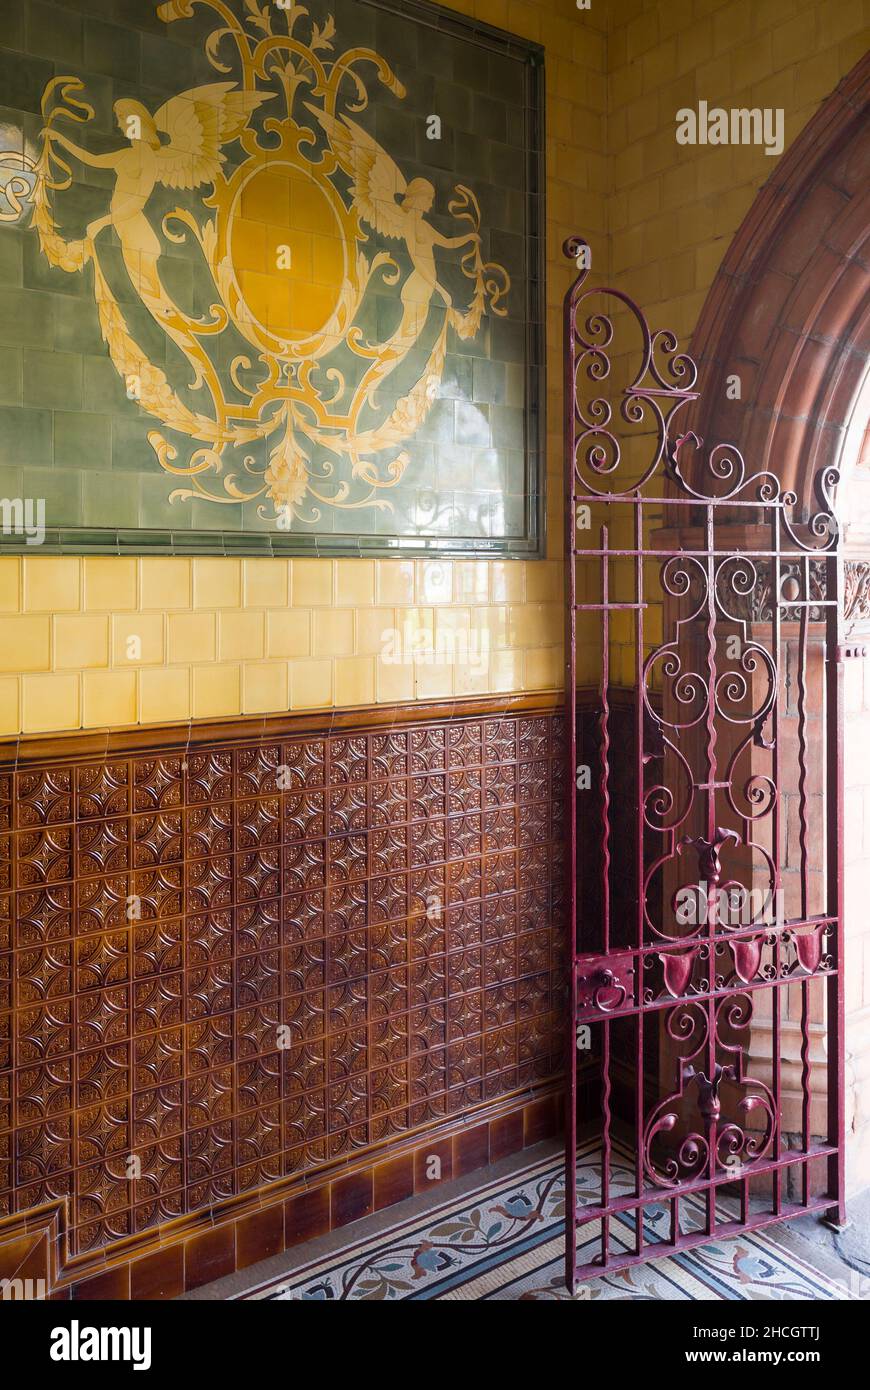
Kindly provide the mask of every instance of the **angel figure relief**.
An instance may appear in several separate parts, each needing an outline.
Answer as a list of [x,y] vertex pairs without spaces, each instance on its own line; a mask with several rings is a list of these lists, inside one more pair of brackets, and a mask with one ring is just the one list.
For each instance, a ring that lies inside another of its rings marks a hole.
[[[446,236],[432,223],[436,187],[425,177],[406,180],[394,159],[355,118],[369,104],[362,66],[400,101],[406,91],[384,58],[369,49],[334,54],[335,23],[316,24],[302,4],[279,8],[245,0],[242,20],[217,0],[171,0],[157,9],[167,24],[189,17],[194,2],[216,11],[221,23],[205,43],[208,60],[222,78],[171,97],[153,112],[133,98],[118,99],[112,109],[124,143],[97,153],[67,131],[95,119],[81,80],[71,76],[53,78],[42,95],[43,129],[29,189],[21,180],[12,189],[20,206],[26,196],[43,255],[54,266],[74,275],[90,268],[100,328],[110,358],[149,425],[147,438],[162,469],[177,480],[169,500],[239,506],[255,500],[257,517],[282,529],[321,522],[328,509],[392,508],[387,492],[402,480],[410,459],[406,448],[438,397],[451,332],[464,341],[476,338],[489,315],[504,315],[511,280],[505,267],[483,261],[480,209],[472,189],[458,183],[447,205],[458,231]],[[139,301],[169,340],[164,362],[149,361],[113,285],[104,254],[109,228],[117,237],[123,266]],[[63,194],[86,169],[106,170],[114,177],[107,210],[69,239],[64,234]],[[164,256],[188,255],[212,292],[208,313],[198,315],[175,301],[167,288]],[[398,299],[399,324],[380,340],[362,331],[361,312],[370,289]],[[460,304],[441,281],[437,256],[455,254],[467,293]]]

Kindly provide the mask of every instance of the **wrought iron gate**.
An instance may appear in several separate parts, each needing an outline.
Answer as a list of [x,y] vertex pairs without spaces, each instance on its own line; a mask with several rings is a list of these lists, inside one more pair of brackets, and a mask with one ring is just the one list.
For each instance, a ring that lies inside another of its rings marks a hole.
[[[829,467],[818,476],[812,508],[781,488],[773,472],[749,473],[737,450],[674,433],[675,418],[694,397],[695,366],[668,331],[652,332],[637,307],[618,291],[584,289],[584,270],[565,299],[565,440],[567,523],[568,921],[573,924],[572,1031],[566,1149],[566,1282],[573,1291],[578,1280],[811,1209],[843,1221],[842,757],[841,566],[832,500],[838,473]],[[632,366],[617,402],[607,397],[608,377],[626,361]],[[580,264],[585,243],[576,238],[564,250]]]

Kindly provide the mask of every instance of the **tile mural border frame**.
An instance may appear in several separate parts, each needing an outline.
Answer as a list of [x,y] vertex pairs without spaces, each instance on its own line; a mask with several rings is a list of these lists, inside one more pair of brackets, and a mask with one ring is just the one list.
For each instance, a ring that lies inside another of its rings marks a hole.
[[546,326],[545,245],[546,227],[545,50],[540,44],[443,7],[432,0],[360,0],[370,8],[391,13],[506,56],[525,59],[526,197],[525,264],[526,287],[525,422],[525,535],[501,538],[384,536],[360,533],[353,536],[305,533],[127,528],[46,527],[43,542],[35,547],[23,536],[0,534],[0,554],[99,555],[144,555],[264,557],[391,558],[546,559],[546,466],[545,443],[546,375]]

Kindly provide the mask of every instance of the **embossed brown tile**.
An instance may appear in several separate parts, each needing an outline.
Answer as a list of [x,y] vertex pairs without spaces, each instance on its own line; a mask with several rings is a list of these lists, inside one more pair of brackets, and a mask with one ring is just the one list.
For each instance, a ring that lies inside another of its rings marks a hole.
[[[122,1239],[129,1244],[133,1296],[157,1296],[180,1285],[179,1252],[185,1242],[187,1283],[215,1278],[238,1259],[258,1259],[279,1240],[278,1218],[233,1208],[279,1180],[309,1186],[283,1200],[284,1238],[289,1245],[403,1197],[428,1188],[437,1157],[442,1181],[512,1149],[531,1089],[551,1082],[563,1062],[558,1000],[564,977],[559,832],[559,717],[531,712],[416,720],[263,738],[260,720],[180,736],[182,745],[132,753],[117,734],[109,758],[76,753],[76,739],[61,741],[44,764],[28,767],[26,746],[0,775],[14,788],[0,860],[9,866],[9,888],[0,884],[0,1009],[0,1133],[11,1157],[0,1169],[0,1222],[43,1203],[70,1203],[69,1252],[95,1264],[75,1280],[85,1288],[105,1273],[96,1263]],[[450,1132],[393,1160],[389,1144],[435,1123],[456,1132],[455,1164]],[[526,1143],[553,1127],[556,1110],[549,1103],[526,1117]],[[487,1142],[486,1105],[507,1098],[516,1111],[496,1121]],[[317,1174],[338,1160],[354,1167],[332,1178],[332,1196]],[[170,1222],[179,1223],[175,1246],[152,1247]],[[198,1232],[192,1224],[207,1211],[216,1223]]]

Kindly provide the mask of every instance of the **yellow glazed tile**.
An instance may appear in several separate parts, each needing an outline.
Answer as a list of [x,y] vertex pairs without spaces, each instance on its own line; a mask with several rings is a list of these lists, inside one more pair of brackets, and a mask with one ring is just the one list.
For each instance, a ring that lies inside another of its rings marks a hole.
[[239,666],[223,665],[202,665],[193,668],[193,718],[215,718],[239,714],[241,707],[241,675]]
[[5,736],[18,733],[20,729],[20,695],[19,680],[14,676],[0,678],[0,735]]
[[454,677],[454,692],[457,697],[466,697],[486,694],[490,688],[490,674],[488,653],[476,657],[473,663],[456,665]]
[[389,663],[382,660],[376,663],[375,673],[376,677],[376,698],[378,703],[405,703],[414,699],[414,667],[412,663]]
[[286,711],[289,707],[289,668],[285,660],[276,662],[246,663],[243,669],[243,712],[248,714]]
[[536,562],[528,562],[525,568],[526,598],[527,602],[554,602],[560,599],[563,580],[563,567],[555,561],[540,561]]
[[44,732],[78,728],[80,719],[80,676],[76,674],[52,674],[48,675],[25,675],[22,680],[22,733]]
[[528,604],[511,607],[509,611],[508,638],[510,647],[530,647],[540,644],[544,612],[543,605]]
[[419,604],[443,604],[451,602],[453,586],[452,565],[450,561],[424,561],[417,561],[416,584],[416,596]]
[[405,605],[412,604],[414,599],[415,571],[414,560],[377,560],[376,565],[376,601],[383,605]]
[[354,634],[354,620],[352,611],[315,611],[313,618],[313,637],[312,652],[315,657],[347,656],[353,654]]
[[21,604],[21,575],[22,563],[19,557],[7,556],[0,559],[0,611],[14,613],[19,612]]
[[335,663],[335,702],[338,707],[360,705],[373,703],[375,698],[375,664],[372,656],[337,659]]
[[0,670],[18,673],[26,671],[48,671],[51,667],[51,619],[46,615],[0,617]]
[[109,617],[102,615],[60,615],[54,619],[54,667],[59,670],[107,667],[109,663]]
[[331,706],[333,696],[333,662],[324,660],[293,661],[290,672],[291,692],[291,708],[317,708]]
[[356,615],[356,652],[360,655],[380,655],[390,643],[395,644],[397,639],[396,628],[396,614],[392,608],[372,608],[359,611]]
[[291,579],[292,603],[301,607],[330,605],[333,600],[333,561],[325,559],[292,560]]
[[336,562],[336,604],[361,608],[374,603],[375,581],[375,562],[370,560],[341,559]]
[[191,608],[191,561],[185,558],[171,557],[142,557],[139,562],[140,594],[140,606],[144,609],[176,610]]
[[412,656],[416,652],[431,650],[434,644],[434,610],[430,608],[414,608],[396,608],[396,625],[400,651]]
[[216,651],[216,615],[212,613],[173,613],[168,616],[168,659],[170,663],[200,663],[214,660]]
[[280,608],[287,605],[289,598],[290,560],[252,558],[243,560],[244,600],[246,607],[271,607]]
[[414,666],[415,680],[415,695],[417,699],[427,699],[448,698],[454,694],[454,669],[452,665],[417,661]]
[[81,566],[79,557],[25,556],[23,560],[25,609],[29,611],[65,612],[78,610],[80,606],[80,592]]
[[114,612],[135,609],[138,602],[138,574],[136,558],[117,556],[102,556],[83,558],[84,578],[84,607],[90,611]]
[[270,657],[299,657],[309,655],[311,647],[311,612],[304,609],[284,609],[266,614],[266,654]]
[[83,727],[123,726],[137,723],[137,672],[113,671],[108,672],[85,672],[82,677],[83,704],[82,717]]
[[173,669],[144,669],[139,676],[139,719],[142,724],[174,722],[190,719],[191,713],[191,676],[188,668]]
[[160,613],[117,614],[112,621],[112,665],[121,669],[142,665],[164,663],[164,615]]
[[241,560],[224,557],[210,558],[198,558],[193,561],[193,606],[201,609],[217,608],[236,609],[241,606]]
[[218,617],[219,637],[219,656],[221,661],[232,660],[257,659],[264,655],[265,645],[265,627],[264,616],[261,612],[251,611],[221,612]]
[[554,689],[561,687],[563,676],[562,665],[563,661],[561,649],[553,647],[531,649],[525,653],[525,685],[528,690]]
[[524,652],[502,650],[490,652],[490,688],[495,693],[524,690]]
[[486,604],[489,598],[490,566],[487,561],[459,561],[453,563],[453,598],[456,603]]
[[525,578],[526,564],[522,561],[494,561],[491,566],[490,583],[490,598],[493,603],[519,603],[525,599]]

